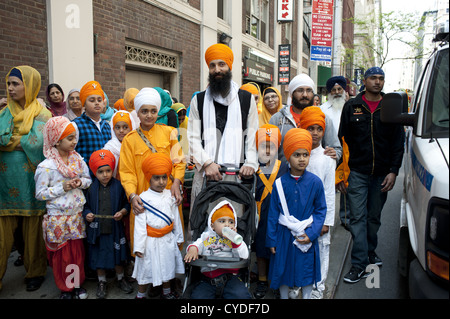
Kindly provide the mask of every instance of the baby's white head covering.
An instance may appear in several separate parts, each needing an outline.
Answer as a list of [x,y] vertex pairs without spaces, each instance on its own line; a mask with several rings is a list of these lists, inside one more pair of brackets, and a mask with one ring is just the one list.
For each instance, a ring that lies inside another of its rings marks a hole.
[[136,112],[139,112],[139,109],[144,105],[153,105],[157,107],[158,111],[159,112],[161,105],[161,98],[159,93],[153,88],[146,87],[141,89],[134,99],[134,104]]

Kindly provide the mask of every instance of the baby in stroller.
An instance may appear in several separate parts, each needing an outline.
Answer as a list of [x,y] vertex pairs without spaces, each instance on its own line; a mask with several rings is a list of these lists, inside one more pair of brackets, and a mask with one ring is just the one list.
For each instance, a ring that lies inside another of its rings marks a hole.
[[[190,262],[196,260],[199,255],[207,256],[226,257],[239,257],[247,260],[249,256],[249,250],[245,241],[235,245],[231,240],[224,236],[222,231],[224,227],[228,227],[235,231],[237,226],[237,216],[234,208],[230,202],[223,200],[212,209],[208,218],[208,227],[196,241],[187,247],[187,252],[185,256],[185,261]],[[202,274],[201,279],[194,287],[191,294],[191,299],[212,299],[216,298],[233,299],[251,299],[250,293],[244,282],[237,276],[239,269],[212,268],[205,266],[200,269]]]

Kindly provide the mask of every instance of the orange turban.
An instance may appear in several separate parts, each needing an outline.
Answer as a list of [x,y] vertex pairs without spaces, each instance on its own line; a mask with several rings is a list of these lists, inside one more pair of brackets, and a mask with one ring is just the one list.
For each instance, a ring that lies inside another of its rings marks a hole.
[[103,149],[95,151],[91,155],[89,161],[89,167],[95,175],[96,175],[98,168],[108,165],[113,171],[115,168],[115,158],[111,151]]
[[124,105],[127,111],[131,112],[132,111],[135,109],[134,104],[134,100],[135,96],[139,93],[139,90],[136,88],[130,88],[126,90],[124,94]]
[[219,43],[211,46],[206,50],[205,55],[205,60],[208,66],[210,66],[209,65],[211,61],[219,59],[225,61],[225,63],[229,66],[230,70],[232,69],[232,65],[234,60],[234,56],[232,50],[228,46],[224,44]]
[[309,106],[311,107],[306,107],[302,112],[300,116],[300,128],[306,129],[311,126],[316,124],[322,127],[323,130],[325,130],[325,115],[321,109],[319,108],[321,107],[313,106]]
[[113,115],[112,119],[113,127],[119,122],[122,122],[120,121],[127,123],[130,129],[132,130],[133,128],[132,121],[131,123],[130,113],[129,113],[125,111],[123,112],[117,112]]
[[283,144],[283,148],[285,156],[288,161],[294,152],[299,149],[306,149],[310,154],[312,147],[312,137],[309,131],[301,128],[291,128],[286,134],[284,138]]
[[211,222],[213,223],[218,219],[224,217],[229,217],[233,219],[234,221],[234,214],[232,209],[230,205],[226,204],[221,207],[217,209],[214,213],[211,218]]
[[75,132],[75,128],[73,124],[71,123],[69,123],[66,127],[62,134],[61,135],[59,139],[60,140],[61,140],[68,136],[72,133]]
[[172,162],[170,158],[167,154],[161,153],[150,153],[144,160],[142,164],[142,170],[145,176],[146,180],[150,180],[153,175],[163,175],[165,174],[169,176],[171,174],[173,166]]
[[264,124],[257,130],[256,137],[256,146],[258,150],[259,144],[259,143],[264,141],[268,141],[272,142],[279,147],[281,143],[281,139],[282,139],[281,133],[278,127],[274,125],[270,124]]
[[80,100],[83,107],[88,96],[93,95],[100,95],[104,100],[105,98],[104,93],[100,84],[96,81],[89,81],[81,88],[80,93]]
[[114,108],[117,110],[126,110],[125,106],[124,105],[124,99],[120,99],[116,101],[114,105]]
[[244,90],[250,92],[250,93],[255,95],[259,95],[259,91],[257,87],[253,84],[249,83],[246,83],[239,88],[242,90]]

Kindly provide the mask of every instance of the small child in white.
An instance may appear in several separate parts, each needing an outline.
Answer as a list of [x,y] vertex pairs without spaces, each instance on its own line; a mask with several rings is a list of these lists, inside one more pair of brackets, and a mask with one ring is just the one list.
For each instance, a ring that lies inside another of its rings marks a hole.
[[152,153],[143,161],[142,170],[150,184],[150,188],[139,195],[144,205],[145,211],[135,216],[134,237],[134,252],[136,256],[134,271],[132,277],[138,281],[138,290],[137,299],[145,299],[148,284],[155,286],[163,286],[162,299],[177,299],[178,295],[170,289],[170,280],[175,278],[175,274],[184,274],[183,260],[178,246],[184,243],[183,230],[178,209],[175,199],[166,188],[168,179],[172,171],[173,164],[168,155],[161,153]]
[[[227,200],[219,202],[210,213],[208,219],[208,227],[194,243],[188,246],[184,261],[189,262],[197,259],[199,255],[223,257],[232,257],[239,256],[240,258],[247,259],[249,255],[249,251],[247,245],[243,242],[237,245],[227,238],[223,236],[222,229],[227,226],[236,232],[237,222],[236,213],[233,207]],[[193,289],[191,296],[192,299],[214,299],[217,294],[217,289],[221,290],[221,294],[224,299],[250,299],[251,297],[246,286],[237,275],[239,269],[230,269],[201,267],[202,279]]]

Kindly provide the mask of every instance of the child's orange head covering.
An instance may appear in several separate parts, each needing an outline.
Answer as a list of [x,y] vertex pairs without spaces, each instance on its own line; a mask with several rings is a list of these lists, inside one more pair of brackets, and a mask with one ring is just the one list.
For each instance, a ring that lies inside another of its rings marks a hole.
[[233,219],[233,221],[235,217],[234,216],[233,210],[229,204],[226,204],[221,207],[217,209],[214,213],[211,218],[211,222],[213,223],[218,219],[224,217],[229,217]]
[[75,132],[75,128],[73,124],[71,123],[69,123],[66,127],[62,134],[61,135],[59,139],[59,141],[63,139],[68,136],[74,132]]
[[257,130],[256,137],[256,146],[258,150],[260,142],[268,141],[272,142],[279,147],[281,143],[281,139],[282,139],[281,133],[278,127],[274,125],[270,124],[264,124]]
[[249,83],[246,83],[239,88],[242,90],[244,90],[251,93],[251,94],[258,95],[259,95],[259,91],[257,87],[253,84]]
[[211,61],[219,59],[225,61],[225,63],[229,66],[230,70],[232,69],[232,65],[234,60],[234,56],[232,50],[227,45],[219,43],[218,43],[211,46],[206,50],[205,55],[205,60],[208,66],[210,66],[209,65]]
[[96,175],[98,168],[108,165],[113,171],[115,168],[115,158],[111,151],[103,149],[95,151],[91,155],[89,161],[89,167],[95,175]]
[[135,96],[139,93],[139,90],[136,88],[130,88],[126,90],[124,94],[124,105],[127,111],[131,112],[132,111],[135,109],[134,104],[134,100]]
[[117,100],[114,105],[114,108],[117,110],[126,110],[125,106],[124,105],[124,100],[123,98],[118,100]]
[[309,106],[311,107],[306,107],[302,112],[300,116],[300,128],[306,129],[311,126],[316,124],[322,127],[323,130],[325,130],[325,115],[321,109],[319,108],[321,107],[313,106]]
[[126,111],[119,111],[115,113],[112,118],[113,127],[119,122],[123,121],[123,122],[127,123],[130,129],[133,129],[133,127],[130,115],[131,114]]
[[102,96],[103,99],[105,99],[104,93],[100,84],[96,81],[89,81],[81,88],[80,93],[80,100],[83,107],[88,96],[93,95],[98,95]]
[[153,175],[163,175],[165,174],[169,176],[171,174],[173,166],[172,162],[170,158],[167,154],[159,153],[150,153],[144,160],[142,164],[142,170],[147,181],[149,181]]
[[300,128],[291,128],[286,134],[284,138],[283,144],[283,148],[285,156],[288,161],[293,153],[298,149],[306,149],[311,154],[312,142],[312,138],[311,134],[307,130]]

